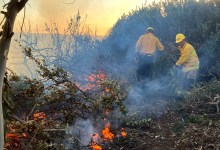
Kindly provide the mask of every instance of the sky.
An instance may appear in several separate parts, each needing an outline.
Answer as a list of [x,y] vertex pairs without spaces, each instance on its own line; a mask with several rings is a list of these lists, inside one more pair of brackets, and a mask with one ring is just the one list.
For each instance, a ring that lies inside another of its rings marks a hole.
[[[37,28],[39,32],[45,33],[45,23],[49,24],[54,23],[58,24],[59,31],[63,31],[67,26],[67,22],[71,17],[75,17],[79,9],[82,20],[86,18],[86,24],[94,31],[95,29],[98,35],[105,35],[113,26],[116,22],[124,13],[126,14],[133,9],[133,11],[137,7],[141,6],[145,3],[148,3],[152,0],[29,0],[27,6],[26,4],[25,26],[24,30],[27,31],[31,26],[31,32],[35,32]],[[14,31],[20,31],[20,26],[22,21],[22,17],[25,15],[23,9],[19,14],[16,20]],[[9,0],[0,0],[1,7],[4,3],[10,2]],[[0,19],[2,20],[3,16],[2,14]]]

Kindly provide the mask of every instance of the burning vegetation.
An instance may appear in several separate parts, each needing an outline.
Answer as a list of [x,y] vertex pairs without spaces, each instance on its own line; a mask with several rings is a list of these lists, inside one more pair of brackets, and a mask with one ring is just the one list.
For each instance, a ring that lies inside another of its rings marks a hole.
[[[8,124],[5,147],[8,149],[24,149],[28,147],[31,149],[40,149],[40,147],[57,148],[65,148],[63,144],[57,145],[56,139],[51,139],[52,134],[60,134],[63,136],[70,136],[68,139],[76,135],[68,135],[67,130],[67,125],[75,122],[77,118],[85,119],[89,117],[97,118],[97,120],[102,119],[106,121],[106,117],[110,111],[118,109],[123,113],[126,111],[123,105],[126,95],[126,93],[120,90],[120,85],[116,82],[110,82],[105,74],[99,72],[96,74],[89,75],[88,78],[85,78],[86,84],[82,87],[78,86],[67,78],[66,74],[63,70],[58,68],[50,70],[44,65],[36,59],[30,56],[39,66],[42,70],[42,76],[48,80],[46,81],[53,81],[52,84],[46,85],[42,85],[39,81],[33,80],[33,81],[28,78],[21,79],[17,76],[12,76],[7,81],[5,92],[13,98],[17,104],[22,106],[8,112],[13,115],[10,116],[12,120]],[[102,149],[101,142],[112,142],[113,138],[115,138],[114,134],[110,131],[110,123],[108,123],[103,127],[104,129],[98,134],[101,134],[99,142],[87,143],[87,148],[98,149]],[[74,141],[68,141],[70,145],[76,146],[75,143],[80,142],[79,138]],[[18,84],[22,87],[17,91],[13,88]],[[31,99],[25,103],[27,99],[26,96]],[[79,145],[78,149],[83,145]],[[90,139],[95,138],[91,136]],[[28,107],[32,105],[32,108]]]
[[[219,114],[220,98],[219,48],[220,40],[217,18],[214,11],[216,6],[210,1],[195,2],[191,1],[162,2],[166,16],[161,16],[157,4],[149,8],[141,8],[127,16],[123,16],[115,26],[115,28],[99,46],[103,49],[103,44],[106,49],[97,57],[95,49],[89,49],[98,43],[87,42],[86,53],[88,57],[84,57],[83,47],[77,47],[76,55],[69,57],[68,53],[59,60],[59,56],[52,61],[48,60],[42,61],[33,54],[34,47],[23,47],[25,55],[37,64],[40,79],[32,79],[17,75],[12,72],[5,75],[3,94],[4,110],[6,120],[5,149],[10,150],[22,150],[26,149],[35,150],[49,149],[70,150],[158,150],[162,149],[177,150],[193,149],[191,150],[220,150],[219,140],[220,130],[220,118]],[[149,25],[142,20],[145,16],[157,29],[167,49],[164,54],[156,60],[155,80],[138,83],[135,74],[135,66],[133,61],[125,62],[134,54],[129,52],[134,47],[134,43],[143,26]],[[179,96],[176,92],[179,88],[179,78],[177,70],[172,68],[177,55],[177,51],[171,37],[180,29],[188,34],[189,38],[194,44],[202,63],[200,75],[201,80],[188,91]],[[74,68],[88,71],[86,73],[74,74]],[[133,28],[134,21],[143,23],[140,28]],[[132,35],[129,36],[122,26],[129,30],[132,23]],[[88,37],[82,36],[82,40],[85,44]],[[195,18],[191,17],[197,15],[199,22],[194,22]],[[118,34],[124,38],[117,39]],[[59,67],[52,65],[55,61]],[[70,47],[65,47],[70,53]],[[73,59],[76,65],[69,61]],[[186,19],[193,19],[193,23]],[[61,52],[56,49],[57,55]],[[155,20],[152,16],[157,16]],[[89,65],[84,68],[84,64]],[[179,14],[175,13],[178,9]],[[56,38],[53,42],[60,39]],[[157,25],[161,20],[161,24]],[[63,62],[66,58],[67,62]]]
[[[115,139],[119,139],[126,138],[127,133],[126,133],[123,128],[121,132],[115,130],[115,135],[110,129],[110,123],[108,122],[105,126],[105,128],[101,130],[101,135],[97,134],[99,133],[94,134],[92,138],[91,145],[92,150],[102,150],[102,146],[104,147],[108,146],[106,145],[111,145],[112,142],[113,144]],[[103,148],[105,149],[107,148]]]

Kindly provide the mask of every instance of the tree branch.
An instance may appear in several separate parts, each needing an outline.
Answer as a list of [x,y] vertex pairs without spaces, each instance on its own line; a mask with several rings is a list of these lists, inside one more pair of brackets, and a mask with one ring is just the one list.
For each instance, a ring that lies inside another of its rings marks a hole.
[[23,10],[23,8],[28,1],[29,0],[20,0],[22,1],[18,2],[18,11],[19,13],[22,8]]

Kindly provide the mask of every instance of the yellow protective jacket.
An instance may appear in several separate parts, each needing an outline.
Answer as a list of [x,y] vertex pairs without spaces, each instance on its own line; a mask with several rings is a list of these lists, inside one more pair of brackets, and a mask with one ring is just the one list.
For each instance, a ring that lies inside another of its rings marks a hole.
[[155,55],[154,54],[157,49],[158,50],[162,50],[160,51],[164,50],[164,47],[159,40],[155,35],[151,33],[148,33],[144,35],[141,35],[139,39],[136,44],[136,49],[138,53],[149,54]]
[[199,60],[196,52],[192,45],[188,44],[190,43],[185,43],[183,47],[179,47],[178,50],[179,48],[181,55],[180,53],[180,57],[179,59],[176,63],[176,65],[183,65],[183,72],[188,72],[194,70],[198,70],[199,68]]

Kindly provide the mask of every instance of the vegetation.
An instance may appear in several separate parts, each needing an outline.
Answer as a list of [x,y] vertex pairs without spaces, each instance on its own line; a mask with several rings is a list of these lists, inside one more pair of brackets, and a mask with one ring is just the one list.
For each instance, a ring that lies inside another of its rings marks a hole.
[[[92,59],[95,57],[91,55],[98,55],[96,48],[99,43],[98,37],[90,29],[86,23],[86,18],[81,18],[79,11],[76,16],[68,21],[67,26],[62,35],[57,27],[57,23],[53,23],[51,26],[46,23],[45,26],[47,34],[38,34],[40,33],[33,34],[29,32],[23,34],[20,41],[24,47],[28,47],[31,48],[31,52],[33,56],[44,60],[48,67],[52,67],[54,65],[64,69],[72,74],[80,74],[80,76],[86,74],[90,74],[90,72],[87,72],[89,66],[91,68],[87,63],[92,64],[96,61]],[[24,63],[28,70],[31,77],[37,78],[32,70],[30,69],[32,64],[28,57],[25,56]],[[95,65],[99,66],[96,63]],[[20,47],[17,48],[20,49]]]
[[[9,149],[17,148],[22,149],[28,148],[31,149],[44,149],[50,147],[60,148],[62,143],[56,143],[53,145],[56,139],[50,139],[51,135],[46,132],[51,129],[63,131],[68,124],[74,124],[76,120],[80,118],[84,119],[91,118],[104,117],[99,113],[105,115],[104,111],[112,111],[118,107],[122,113],[126,113],[125,107],[123,106],[123,102],[126,98],[126,93],[123,91],[118,83],[113,81],[108,81],[108,78],[102,78],[100,82],[96,81],[88,81],[87,86],[88,89],[82,90],[76,84],[69,80],[70,76],[63,69],[55,67],[49,70],[46,65],[38,59],[34,58],[31,53],[31,49],[26,48],[25,51],[26,55],[33,60],[37,64],[42,80],[30,79],[26,77],[21,78],[15,75],[10,76],[6,78],[4,96],[5,106],[8,106],[6,112],[11,118],[17,120],[8,122],[7,127],[7,133],[8,140],[5,146]],[[9,98],[13,100],[13,105],[9,105]],[[89,84],[90,83],[94,84],[94,87]],[[16,139],[16,143],[12,142]],[[63,136],[66,134],[60,134]],[[17,119],[22,118],[24,119]]]
[[[60,35],[56,27],[47,28],[52,40],[51,47],[38,48],[36,37],[33,42],[27,35],[21,42],[21,48],[27,57],[37,65],[39,77],[35,80],[27,77],[18,76],[12,72],[5,74],[3,94],[6,122],[6,136],[5,149],[12,149],[91,149],[95,150],[106,149],[156,149],[219,149],[220,124],[219,119],[220,92],[219,71],[220,64],[219,57],[220,36],[217,11],[214,1],[202,1],[186,0],[184,1],[173,1],[143,6],[124,15],[118,20],[107,37],[100,41],[94,39],[90,34],[84,35],[80,30],[80,17],[78,13],[75,20],[70,20],[66,32],[71,34]],[[143,87],[137,85],[135,72],[136,64],[134,57],[136,41],[149,25],[154,27],[157,35],[165,46],[165,51],[157,54],[155,73],[156,80],[148,83]],[[189,43],[193,44],[198,54],[201,63],[198,83],[180,99],[175,93],[178,88],[178,70],[172,69],[178,57],[178,52],[174,43],[175,35],[180,32],[185,34]],[[104,136],[104,131],[108,133],[108,137]]]
[[144,6],[132,11],[128,14],[123,16],[119,19],[115,25],[112,30],[102,43],[100,47],[105,47],[105,51],[108,52],[106,57],[114,59],[113,62],[121,64],[125,61],[127,62],[134,61],[131,59],[127,60],[128,58],[132,58],[134,54],[136,41],[138,40],[139,36],[143,34],[148,26],[155,28],[156,34],[160,39],[165,46],[165,53],[158,53],[158,57],[156,68],[156,73],[159,77],[161,75],[163,76],[167,74],[174,64],[178,56],[178,52],[176,49],[175,41],[175,37],[177,33],[182,33],[186,35],[188,42],[192,44],[195,48],[199,56],[201,64],[201,74],[205,74],[207,75],[210,70],[209,68],[216,64],[220,64],[218,59],[219,55],[218,50],[219,32],[219,25],[217,22],[218,18],[216,13],[218,8],[215,6],[213,1],[202,1],[197,2],[193,0],[177,2],[168,2],[156,4],[153,4],[149,6]]

